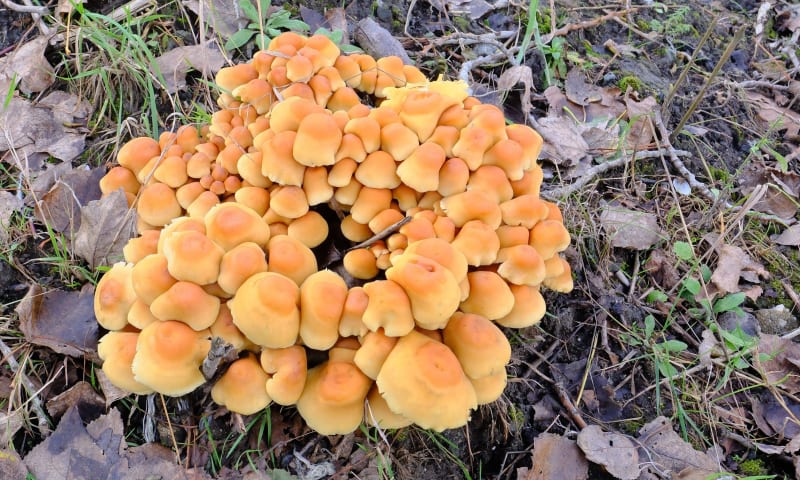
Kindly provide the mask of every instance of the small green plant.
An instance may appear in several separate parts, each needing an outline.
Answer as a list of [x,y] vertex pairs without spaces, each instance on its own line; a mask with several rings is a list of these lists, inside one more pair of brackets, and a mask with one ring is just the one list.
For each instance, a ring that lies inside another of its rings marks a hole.
[[257,48],[262,50],[266,49],[272,38],[284,31],[308,32],[309,27],[305,22],[291,18],[291,13],[283,7],[272,13],[269,12],[271,5],[271,0],[258,0],[256,6],[248,0],[239,0],[238,4],[244,14],[251,22],[243,29],[233,34],[225,44],[225,50],[239,49],[253,39]]
[[[650,28],[651,30],[674,38],[691,34],[698,34],[689,21],[689,16],[691,12],[691,8],[687,6],[680,6],[673,12],[669,14],[662,20],[654,19],[650,21]],[[654,3],[653,6],[655,12],[663,15],[667,13],[668,9],[666,5],[659,3]]]

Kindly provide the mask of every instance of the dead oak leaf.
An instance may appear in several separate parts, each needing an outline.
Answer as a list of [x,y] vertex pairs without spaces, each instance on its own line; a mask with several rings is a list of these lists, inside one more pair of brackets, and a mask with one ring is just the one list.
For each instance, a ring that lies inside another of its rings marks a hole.
[[755,261],[743,250],[740,247],[724,244],[717,249],[718,256],[717,265],[711,276],[711,282],[719,288],[723,293],[735,293],[741,291],[739,284],[741,277],[752,283],[758,283],[761,278],[768,278],[769,274],[761,264]]
[[94,314],[93,305],[94,289],[89,283],[80,291],[53,290],[45,292],[38,284],[33,284],[16,309],[19,319],[21,330],[29,342],[47,347],[60,354],[76,357],[88,356],[95,357],[98,338],[98,327]]
[[792,246],[800,246],[800,224],[796,224],[787,228],[779,234],[771,237],[772,241],[779,245]]
[[37,103],[31,102],[23,98],[15,97],[10,100],[6,109],[0,112],[0,152],[16,148],[20,157],[44,152],[63,161],[71,161],[83,152],[86,130],[80,126],[85,125],[92,107],[85,101],[74,95],[61,91],[54,91]]
[[122,191],[118,190],[98,200],[92,201],[82,207],[80,212],[81,220],[80,227],[75,236],[73,250],[75,254],[85,259],[92,269],[102,265],[110,265],[124,258],[122,250],[130,238],[135,237],[136,214],[128,206],[127,199]]
[[58,178],[48,192],[36,200],[34,211],[36,217],[41,221],[57,232],[66,232],[70,234],[77,232],[80,226],[80,208],[93,200],[99,199],[102,193],[99,187],[99,181],[106,172],[103,168],[90,169],[87,165],[82,165],[75,168]]
[[497,87],[498,93],[505,95],[518,84],[522,83],[524,87],[523,95],[521,95],[522,101],[522,109],[526,116],[531,113],[532,107],[530,98],[533,91],[533,76],[531,68],[525,65],[513,66],[505,70],[500,76],[497,81]]
[[170,93],[174,93],[186,87],[186,75],[191,69],[202,73],[206,77],[210,77],[222,68],[225,63],[225,57],[216,41],[210,41],[202,45],[195,45],[178,47],[168,51],[155,59],[155,66],[151,69],[156,75],[161,74],[164,80],[166,91]]
[[663,238],[663,233],[658,224],[657,218],[654,214],[632,210],[616,206],[605,205],[602,209],[600,217],[601,226],[606,233],[612,246],[620,248],[627,248],[637,250],[647,250]]
[[640,478],[662,478],[665,473],[675,475],[685,471],[690,472],[698,470],[708,472],[720,472],[719,461],[710,454],[695,450],[691,445],[683,440],[673,429],[668,419],[664,417],[657,417],[640,429],[638,438],[640,445],[640,457],[649,459]]
[[789,138],[796,137],[800,131],[800,114],[797,113],[790,109],[779,106],[774,100],[754,91],[746,91],[746,97],[747,101],[752,104],[759,117],[770,125],[770,127],[775,127],[779,130],[786,130],[785,138]]
[[590,157],[588,154],[589,146],[582,137],[580,130],[572,119],[562,116],[549,116],[537,119],[533,126],[543,138],[544,141],[541,158],[563,167],[571,167]]
[[581,430],[577,438],[577,444],[583,452],[589,461],[601,465],[611,474],[620,480],[633,480],[638,478],[640,473],[639,462],[639,456],[636,444],[626,436],[612,432],[604,432],[598,425],[590,425]]
[[526,471],[524,475],[518,475],[516,480],[588,480],[588,463],[584,455],[573,440],[557,435],[546,433],[542,433],[534,439],[534,446],[532,454],[532,467]]
[[800,393],[800,344],[794,342],[789,339],[783,339],[776,335],[762,334],[759,341],[758,350],[760,357],[764,357],[760,363],[768,382],[793,394]]
[[[11,81],[16,81],[21,91],[26,94],[37,93],[43,91],[52,85],[55,80],[55,71],[44,55],[49,38],[40,36],[22,45],[0,61],[0,79],[4,80],[3,84],[10,85]],[[0,91],[0,97],[6,98],[7,91]]]

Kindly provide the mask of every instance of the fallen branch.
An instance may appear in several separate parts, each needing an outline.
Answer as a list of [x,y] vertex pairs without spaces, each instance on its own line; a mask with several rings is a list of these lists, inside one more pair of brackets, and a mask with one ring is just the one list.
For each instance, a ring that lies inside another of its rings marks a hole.
[[13,11],[24,13],[31,13],[41,15],[46,15],[49,10],[47,7],[41,6],[36,6],[31,4],[21,5],[14,2],[10,0],[0,0],[3,5]]
[[612,12],[597,18],[577,23],[573,23],[567,24],[555,30],[548,34],[542,36],[542,42],[545,44],[549,44],[553,38],[560,36],[565,36],[571,32],[591,28],[597,26],[609,20],[620,17],[627,16],[628,14],[637,12],[642,7],[635,7],[633,8]]
[[[541,192],[541,196],[550,200],[554,200],[571,194],[582,188],[597,176],[611,169],[624,166],[633,161],[650,158],[659,158],[668,152],[665,148],[660,150],[644,151],[637,151],[632,158],[626,155],[614,160],[608,161],[597,165],[589,169],[580,177],[576,179],[566,186]],[[691,152],[680,150],[674,150],[675,155],[680,156],[690,156]]]

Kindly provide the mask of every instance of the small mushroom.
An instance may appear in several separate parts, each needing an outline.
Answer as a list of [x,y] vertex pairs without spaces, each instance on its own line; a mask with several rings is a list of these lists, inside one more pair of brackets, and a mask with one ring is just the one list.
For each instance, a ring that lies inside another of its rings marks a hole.
[[224,406],[229,410],[244,415],[251,415],[267,407],[271,400],[266,390],[265,385],[269,377],[260,364],[257,358],[251,352],[247,355],[232,362],[224,373],[211,389],[211,398],[218,404]]
[[266,390],[272,400],[281,405],[292,405],[296,403],[302,393],[306,381],[307,367],[306,350],[301,346],[296,345],[285,348],[279,349],[266,348],[262,349],[260,359],[262,368],[271,376],[266,382]]
[[139,332],[112,331],[103,336],[98,343],[98,354],[103,362],[102,370],[114,386],[135,394],[142,395],[152,393],[153,389],[135,380],[132,368],[132,364],[136,350],[137,341],[139,336]]

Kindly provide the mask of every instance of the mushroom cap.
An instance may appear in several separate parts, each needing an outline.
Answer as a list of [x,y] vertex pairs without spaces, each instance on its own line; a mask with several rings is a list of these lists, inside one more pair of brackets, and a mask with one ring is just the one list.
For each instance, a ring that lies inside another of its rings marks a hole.
[[378,329],[380,330],[367,332],[362,338],[360,347],[356,351],[353,360],[360,370],[371,379],[376,379],[387,357],[398,341],[398,337],[390,337],[384,334],[383,329]]
[[446,159],[446,155],[444,149],[436,143],[432,142],[425,142],[417,148],[404,160],[400,164],[397,168],[397,174],[402,182],[419,192],[425,192],[436,191],[439,185],[439,172]]
[[161,230],[157,244],[157,253],[163,254],[165,241],[173,232],[194,231],[205,235],[206,229],[202,218],[198,218],[183,216],[174,219]]
[[459,282],[466,278],[468,267],[467,261],[462,253],[445,240],[438,238],[430,238],[411,243],[406,247],[404,254],[417,254],[434,260],[449,270],[457,282]]
[[331,348],[339,338],[339,323],[344,307],[348,291],[347,283],[337,274],[329,270],[320,270],[308,276],[300,287],[300,337],[304,345],[310,348],[323,351]]
[[138,175],[144,166],[154,157],[160,156],[161,152],[161,148],[156,140],[148,137],[137,137],[124,144],[120,149],[117,155],[117,160],[120,165],[131,171],[134,175]]
[[500,372],[488,376],[475,379],[469,378],[475,390],[478,405],[484,405],[492,402],[500,398],[507,384],[507,374],[504,367]]
[[163,183],[157,182],[152,182],[143,186],[139,193],[139,198],[137,202],[136,207],[139,218],[148,224],[154,226],[163,226],[169,223],[173,219],[181,216],[183,211],[177,199],[176,194],[174,189]]
[[497,256],[497,261],[501,262],[497,270],[498,274],[512,284],[523,284],[533,286],[537,286],[544,280],[546,273],[545,262],[536,249],[526,244],[522,244],[500,249]]
[[345,434],[354,431],[362,421],[363,415],[363,403],[373,382],[359,370],[353,363],[340,361],[328,361],[308,371],[305,387],[296,404],[296,408],[310,428],[324,435]]
[[400,185],[401,181],[396,172],[397,166],[394,158],[388,153],[382,150],[378,150],[367,155],[365,159],[358,165],[354,175],[357,180],[363,185],[367,187],[380,189],[385,188],[392,189]]
[[309,203],[304,190],[300,187],[291,185],[277,187],[271,192],[270,207],[277,215],[290,219],[299,218],[309,212]]
[[95,317],[101,326],[109,330],[120,330],[125,327],[129,310],[137,299],[132,280],[133,264],[120,262],[113,265],[111,269],[104,275],[98,283],[93,301]]
[[261,170],[261,174],[272,182],[282,185],[288,185],[301,186],[302,184],[306,167],[296,162],[292,155],[292,151],[296,136],[296,132],[288,130],[277,133],[271,138],[263,143],[262,147]]
[[562,273],[554,277],[547,278],[543,281],[543,285],[551,290],[562,293],[569,293],[573,288],[573,281],[571,268],[568,262],[564,259],[559,257],[563,266],[563,270]]
[[271,238],[267,246],[269,271],[281,274],[294,281],[298,286],[302,284],[308,276],[317,271],[317,265],[316,258],[310,248],[305,245],[298,240],[287,235],[278,235]]
[[219,268],[219,275],[217,281],[221,289],[230,295],[234,295],[241,285],[251,276],[257,273],[269,271],[265,251],[257,244],[253,242],[244,242],[232,248],[222,256]]
[[137,263],[146,256],[157,252],[157,247],[160,235],[160,230],[146,230],[136,237],[130,239],[123,248],[123,254],[126,262],[133,263]]
[[141,185],[133,172],[127,168],[122,166],[117,166],[110,169],[99,181],[99,186],[102,193],[106,195],[121,188],[124,191],[135,195],[139,190]]
[[445,345],[432,339],[417,331],[412,331],[405,336],[401,337],[385,361],[377,377],[376,383],[390,410],[409,419],[420,426],[438,431],[463,426],[469,419],[470,411],[478,406],[475,391],[464,372],[455,354]]
[[306,382],[307,370],[306,350],[301,346],[296,345],[285,348],[279,349],[264,348],[261,352],[260,360],[262,368],[271,376],[266,382],[266,390],[272,400],[281,405],[292,405],[296,403],[302,392]]
[[469,265],[475,266],[490,265],[496,262],[500,245],[500,241],[495,229],[480,220],[470,220],[463,225],[456,235],[451,244],[455,249],[462,253]]
[[380,135],[380,148],[391,156],[395,160],[399,162],[405,161],[420,146],[419,139],[415,132],[400,122],[395,122],[387,124],[381,128]]
[[531,231],[529,244],[535,248],[545,260],[550,258],[568,247],[570,242],[570,236],[563,223],[557,220],[543,220],[535,224]]
[[335,161],[335,157],[342,140],[342,133],[331,114],[322,112],[318,113],[312,113],[303,118],[299,125],[292,152],[295,161],[302,165],[310,167],[333,165]]
[[545,301],[540,292],[538,287],[523,285],[510,285],[510,289],[514,297],[514,305],[511,311],[506,315],[495,320],[496,324],[509,328],[525,328],[537,324],[543,317],[546,311],[546,306]]
[[500,207],[502,214],[503,223],[512,226],[522,226],[528,229],[532,228],[539,222],[546,219],[549,213],[549,209],[546,202],[531,194],[524,194],[500,203]]
[[359,190],[358,195],[350,210],[350,213],[354,220],[363,224],[367,224],[377,215],[384,210],[390,208],[392,199],[392,190],[385,188],[377,189],[364,186]]
[[184,323],[175,321],[153,322],[139,333],[135,355],[132,365],[135,380],[162,394],[170,396],[180,396],[190,392],[206,381],[199,368],[210,348],[210,341],[206,338],[207,332],[196,332]]
[[192,282],[200,285],[204,285],[216,282],[220,272],[220,264],[224,253],[223,249],[201,232],[191,231],[179,231],[170,233],[163,241],[163,253],[167,261],[167,268],[171,276],[177,280]]
[[302,187],[305,194],[306,200],[309,206],[313,206],[326,203],[332,198],[334,192],[333,188],[328,182],[328,169],[325,167],[312,167],[306,169],[304,173],[303,185]]
[[364,335],[368,330],[363,321],[363,314],[368,305],[369,299],[363,287],[358,286],[349,288],[339,325],[339,333],[341,337],[358,336]]
[[386,277],[400,285],[405,291],[410,301],[412,314],[417,325],[426,329],[437,329],[444,328],[459,306],[461,293],[458,284],[452,272],[434,260],[421,255],[404,253],[392,261],[393,266],[386,271]]
[[469,190],[464,192],[442,198],[440,204],[442,209],[447,216],[453,220],[457,227],[461,227],[467,222],[471,220],[480,220],[495,229],[500,226],[502,218],[500,207],[489,195],[479,190]]
[[472,313],[483,316],[491,320],[495,320],[509,314],[514,307],[514,297],[508,284],[497,273],[490,271],[474,271],[467,274],[467,279],[469,286],[469,296],[461,303],[460,308],[464,313]]
[[224,250],[228,251],[237,245],[246,242],[253,242],[262,247],[266,246],[270,238],[269,227],[255,211],[243,205],[232,202],[219,204],[211,209],[205,217],[206,235]]
[[470,174],[466,189],[469,190],[478,190],[487,194],[497,203],[508,201],[513,197],[513,190],[506,174],[501,168],[493,165],[483,165]]
[[268,348],[284,348],[294,345],[298,338],[300,323],[299,300],[299,288],[295,282],[283,275],[273,272],[263,272],[254,275],[247,279],[228,303],[235,324],[245,336],[258,345]]
[[259,348],[244,335],[233,322],[233,318],[227,303],[221,303],[218,316],[213,324],[208,328],[212,337],[218,337],[222,339],[227,343],[233,346],[236,351],[240,351],[248,349],[255,349]]
[[410,425],[414,422],[407,418],[392,412],[384,398],[380,394],[376,385],[373,385],[367,396],[367,401],[364,416],[364,423],[384,429],[399,429]]
[[359,248],[348,251],[343,258],[343,265],[346,272],[356,279],[367,280],[373,279],[378,273],[378,269],[376,263],[376,259],[373,253],[368,248]]
[[159,319],[152,314],[149,305],[138,299],[132,304],[132,305],[128,313],[127,318],[128,323],[130,326],[140,330],[144,328],[151,323],[159,321]]
[[329,232],[328,223],[322,215],[315,211],[309,211],[304,215],[291,221],[288,227],[287,232],[288,236],[297,239],[309,248],[314,248],[320,245],[327,239]]
[[258,72],[251,64],[245,63],[219,69],[215,77],[215,83],[224,91],[231,92],[238,87],[245,84],[250,81],[258,78]]
[[362,319],[365,326],[373,332],[382,327],[386,335],[394,337],[402,337],[414,329],[415,322],[411,309],[411,304],[408,296],[402,286],[392,280],[376,280],[366,284],[363,288],[369,299],[367,307],[363,314]]
[[133,358],[136,352],[136,348],[139,332],[112,331],[103,336],[98,343],[98,354],[103,362],[102,370],[111,382],[117,387],[129,392],[142,395],[154,392],[151,388],[136,381],[133,374],[132,367]]
[[267,407],[271,400],[265,388],[265,382],[269,379],[269,375],[264,371],[255,355],[247,354],[246,356],[238,359],[231,363],[225,372],[214,385],[211,390],[212,399],[218,404],[226,407],[230,411],[245,415],[253,414]]
[[443,331],[443,341],[455,354],[468,377],[473,378],[479,378],[503,372],[511,357],[511,348],[507,338],[503,333],[493,322],[482,316],[473,314],[455,313]]
[[162,321],[173,320],[180,321],[188,325],[194,330],[199,331],[209,328],[215,321],[219,313],[220,305],[220,298],[207,293],[203,288],[192,282],[178,281],[162,294],[155,299],[150,305],[150,310],[155,317]]
[[152,254],[147,256],[132,266],[131,280],[133,289],[140,300],[149,305],[159,296],[168,290],[168,289],[178,281],[169,274],[166,256],[162,254]]
[[457,157],[452,157],[447,159],[443,164],[439,171],[439,178],[437,190],[442,196],[446,197],[465,192],[470,177],[470,172],[468,167],[464,161]]

